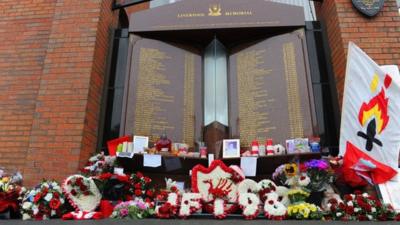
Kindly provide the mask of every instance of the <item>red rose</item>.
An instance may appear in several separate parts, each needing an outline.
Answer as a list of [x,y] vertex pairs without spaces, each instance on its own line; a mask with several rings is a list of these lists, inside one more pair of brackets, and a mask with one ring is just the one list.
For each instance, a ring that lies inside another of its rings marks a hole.
[[49,203],[50,208],[55,210],[59,208],[61,204],[61,203],[58,199],[54,198],[52,198]]
[[45,196],[48,192],[48,188],[46,187],[45,186],[42,190],[42,195]]
[[345,210],[346,208],[345,204],[341,202],[339,205],[339,207],[341,210]]
[[74,188],[72,191],[71,189],[71,193],[74,197],[75,195],[76,197],[77,193]]
[[152,180],[148,177],[144,177],[144,180],[146,184],[150,183],[151,181]]
[[72,181],[70,180],[68,180],[67,185],[71,185],[72,183]]
[[357,219],[360,221],[367,221],[368,219],[368,217],[364,215],[361,215],[357,216]]
[[41,196],[41,193],[37,193],[34,198],[34,201],[32,202],[36,203],[40,200]]
[[137,196],[141,196],[142,194],[142,190],[140,189],[136,189],[135,192],[136,197]]
[[87,191],[87,187],[85,185],[81,185],[83,186],[80,186],[80,190],[83,192]]
[[83,179],[80,177],[79,176],[76,180],[76,184],[79,186],[80,186],[84,183],[82,183]]
[[146,193],[147,196],[152,197],[154,193],[150,190],[147,190]]
[[90,195],[90,192],[89,191],[85,191],[83,194],[86,196]]
[[53,195],[54,198],[59,198],[59,193],[58,192],[54,192]]
[[177,187],[176,186],[172,186],[171,189],[172,192],[176,192],[177,191]]
[[347,209],[345,210],[347,214],[352,215],[354,212],[354,207],[353,206],[349,206],[345,208]]
[[352,201],[353,199],[351,195],[345,195],[344,198],[346,201]]
[[354,193],[356,195],[361,195],[363,193],[359,190],[355,190]]
[[141,184],[139,183],[137,183],[134,185],[135,189],[141,189]]
[[136,175],[138,178],[143,178],[143,174],[141,172],[137,172]]

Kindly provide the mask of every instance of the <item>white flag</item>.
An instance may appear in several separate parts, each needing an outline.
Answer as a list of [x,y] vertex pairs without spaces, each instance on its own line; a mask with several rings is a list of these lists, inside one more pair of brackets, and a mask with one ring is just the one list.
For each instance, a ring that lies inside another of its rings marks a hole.
[[400,144],[400,77],[396,74],[389,72],[394,67],[386,68],[381,68],[365,53],[353,43],[349,43],[345,83],[341,122],[340,143],[340,155],[344,155],[344,169],[351,173],[364,178],[371,183],[383,183],[393,178],[397,173]]

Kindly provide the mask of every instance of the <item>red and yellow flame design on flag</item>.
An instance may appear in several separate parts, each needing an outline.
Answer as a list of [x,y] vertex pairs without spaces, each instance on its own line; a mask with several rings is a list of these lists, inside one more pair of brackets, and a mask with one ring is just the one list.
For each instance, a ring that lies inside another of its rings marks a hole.
[[377,127],[377,133],[381,133],[386,127],[389,121],[388,110],[388,99],[385,94],[385,90],[382,88],[378,95],[374,97],[367,103],[364,102],[361,107],[359,113],[358,117],[359,121],[362,126],[365,126],[366,123],[372,119],[375,118]]

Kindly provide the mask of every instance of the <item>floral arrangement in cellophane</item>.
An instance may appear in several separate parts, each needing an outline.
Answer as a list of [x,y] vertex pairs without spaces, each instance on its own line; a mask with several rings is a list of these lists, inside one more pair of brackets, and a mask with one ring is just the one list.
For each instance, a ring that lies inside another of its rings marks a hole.
[[124,218],[137,219],[142,219],[153,215],[155,212],[153,203],[146,202],[144,201],[140,198],[135,198],[135,200],[128,201],[117,204],[114,208],[113,212],[110,217],[120,219]]
[[155,196],[155,191],[154,186],[152,182],[152,179],[148,177],[143,175],[141,172],[136,172],[138,173],[133,173],[130,178],[131,182],[131,187],[130,191],[132,192],[134,196],[144,199],[147,202],[152,202]]
[[62,216],[64,212],[64,206],[65,200],[60,185],[55,181],[48,181],[44,180],[38,185],[34,188],[28,191],[23,195],[21,203],[21,207],[20,211],[23,220],[33,219],[38,220],[43,220],[51,218],[58,218]]
[[113,172],[114,167],[116,159],[116,156],[109,156],[104,154],[104,151],[100,153],[95,155],[90,158],[85,166],[81,171],[83,175],[90,176],[97,176],[104,173]]

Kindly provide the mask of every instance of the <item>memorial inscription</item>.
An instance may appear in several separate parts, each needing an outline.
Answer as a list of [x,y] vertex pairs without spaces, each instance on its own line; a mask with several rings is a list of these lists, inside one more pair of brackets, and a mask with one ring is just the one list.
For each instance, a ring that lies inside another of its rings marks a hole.
[[192,146],[197,138],[196,127],[203,121],[196,121],[197,111],[200,94],[201,86],[195,84],[201,84],[201,60],[200,56],[186,50],[160,41],[147,39],[137,41],[133,49],[134,58],[132,64],[132,79],[131,83],[133,91],[131,96],[132,108],[133,109],[131,131],[136,135],[148,136],[153,143],[165,132],[171,140],[181,143],[186,143]]
[[297,32],[277,36],[264,40],[260,41],[249,47],[242,49],[239,47],[230,58],[231,65],[230,90],[232,94],[230,99],[231,133],[232,136],[240,136],[242,146],[249,146],[252,140],[256,139],[261,140],[268,138],[272,138],[275,143],[284,143],[286,139],[300,137],[307,137],[313,135],[312,124],[312,118],[308,88],[308,82],[301,37]]

